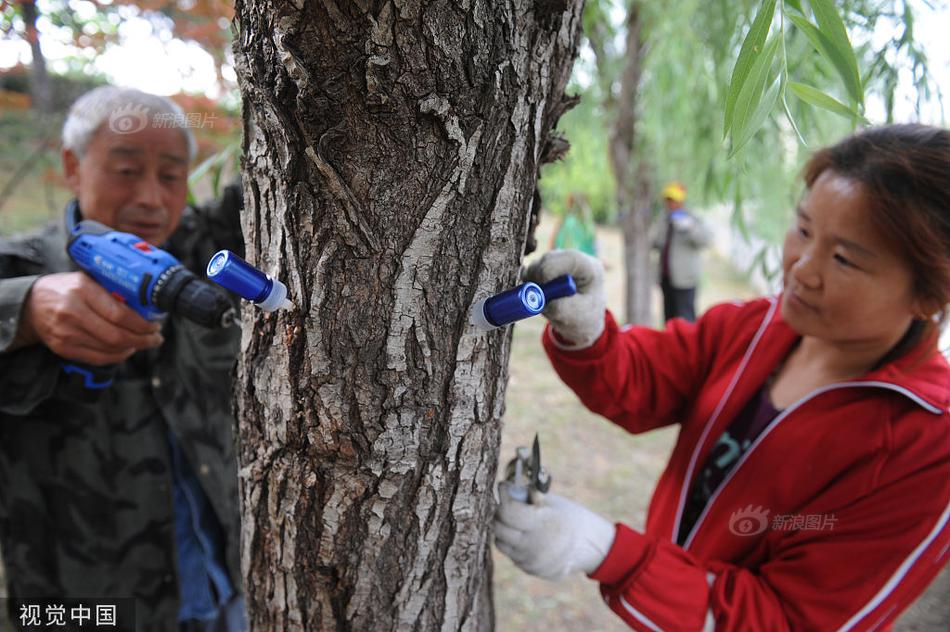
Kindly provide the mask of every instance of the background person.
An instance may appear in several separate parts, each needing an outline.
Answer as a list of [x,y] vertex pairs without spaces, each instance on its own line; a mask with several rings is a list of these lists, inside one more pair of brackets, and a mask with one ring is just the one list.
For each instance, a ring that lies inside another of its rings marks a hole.
[[650,240],[652,248],[659,251],[659,281],[663,296],[665,321],[679,317],[691,322],[696,320],[695,304],[697,287],[701,271],[701,251],[709,245],[710,233],[704,222],[685,207],[686,191],[682,183],[672,182],[663,187],[662,194],[666,212],[664,217],[657,219],[651,227]]
[[551,249],[575,249],[592,256],[598,256],[598,251],[596,233],[596,227],[589,204],[583,194],[570,193],[567,199],[565,212],[560,218],[558,226],[553,235],[550,246]]

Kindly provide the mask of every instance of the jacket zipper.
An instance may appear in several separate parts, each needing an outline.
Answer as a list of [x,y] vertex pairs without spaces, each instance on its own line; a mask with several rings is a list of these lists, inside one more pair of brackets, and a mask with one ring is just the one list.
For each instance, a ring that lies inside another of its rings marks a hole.
[[[845,382],[833,384],[817,389],[808,394],[780,413],[765,429],[742,456],[724,480],[717,488],[692,528],[683,546],[684,550],[688,550],[695,535],[709,511],[722,492],[749,457],[772,430],[776,427],[790,414],[812,399],[827,392],[849,388],[883,388],[901,393],[925,409],[936,414],[941,414],[943,410],[930,404],[908,389],[888,382],[872,381],[863,381],[859,382]],[[681,516],[686,504],[680,506],[678,515]]]

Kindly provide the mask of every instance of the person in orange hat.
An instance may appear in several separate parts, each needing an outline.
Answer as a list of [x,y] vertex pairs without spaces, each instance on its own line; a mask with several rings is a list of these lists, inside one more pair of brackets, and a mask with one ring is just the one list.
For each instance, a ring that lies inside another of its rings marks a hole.
[[660,251],[659,280],[664,300],[664,321],[679,317],[692,322],[696,320],[695,305],[696,288],[700,273],[700,253],[709,243],[710,233],[703,221],[685,208],[686,190],[680,182],[670,182],[662,190],[662,195],[667,212],[666,217],[655,222],[651,231],[651,247]]

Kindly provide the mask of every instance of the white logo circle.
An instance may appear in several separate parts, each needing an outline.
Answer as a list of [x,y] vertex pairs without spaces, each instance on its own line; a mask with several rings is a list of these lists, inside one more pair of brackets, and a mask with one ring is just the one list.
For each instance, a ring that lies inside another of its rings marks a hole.
[[756,507],[749,505],[747,507],[733,512],[729,521],[729,530],[734,534],[740,536],[753,536],[761,533],[765,531],[769,524],[768,514],[771,511],[760,506]]
[[114,132],[120,134],[129,134],[137,132],[143,129],[147,126],[149,121],[148,116],[149,108],[139,105],[129,104],[118,108],[112,112],[109,118],[109,128]]

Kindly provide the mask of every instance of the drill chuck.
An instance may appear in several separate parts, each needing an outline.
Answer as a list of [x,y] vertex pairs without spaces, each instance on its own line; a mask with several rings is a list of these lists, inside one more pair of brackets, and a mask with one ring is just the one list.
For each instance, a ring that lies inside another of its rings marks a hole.
[[231,325],[235,318],[235,310],[223,292],[197,279],[199,278],[181,265],[168,269],[158,278],[153,290],[153,303],[163,311],[178,314],[196,323],[209,328],[224,327]]

